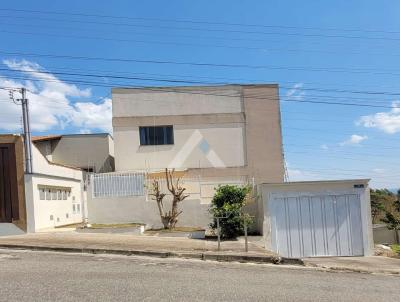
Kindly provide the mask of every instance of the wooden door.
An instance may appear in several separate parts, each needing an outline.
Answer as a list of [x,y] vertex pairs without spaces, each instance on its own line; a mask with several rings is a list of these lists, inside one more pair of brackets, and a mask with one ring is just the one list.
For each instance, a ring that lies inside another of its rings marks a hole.
[[19,219],[18,206],[18,194],[17,190],[16,167],[15,148],[13,144],[0,144],[0,222],[12,222],[13,219]]

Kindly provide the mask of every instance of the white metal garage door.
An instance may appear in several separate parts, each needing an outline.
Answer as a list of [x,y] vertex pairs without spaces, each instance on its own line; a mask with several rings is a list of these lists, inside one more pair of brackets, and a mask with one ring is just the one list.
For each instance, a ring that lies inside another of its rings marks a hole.
[[269,209],[271,215],[272,247],[281,255],[287,257],[337,256],[360,256],[364,254],[363,248],[362,223],[361,219],[360,198],[358,194],[325,195],[317,196],[304,196],[300,195],[287,198],[279,195],[271,196]]

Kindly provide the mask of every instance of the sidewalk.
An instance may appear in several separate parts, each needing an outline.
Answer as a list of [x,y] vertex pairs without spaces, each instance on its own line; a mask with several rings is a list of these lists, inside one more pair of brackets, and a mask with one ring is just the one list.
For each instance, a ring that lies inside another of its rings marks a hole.
[[159,257],[169,257],[192,258],[206,260],[233,261],[263,263],[290,263],[301,264],[302,262],[297,259],[282,259],[275,254],[266,250],[260,246],[258,242],[249,242],[249,253],[244,251],[244,244],[243,240],[233,241],[223,241],[221,244],[221,250],[218,252],[217,241],[213,240],[198,240],[194,239],[170,237],[140,236],[131,235],[84,233],[62,231],[58,232],[38,233],[13,236],[0,237],[0,248],[22,248],[38,250],[49,250],[69,252],[102,253],[108,253],[130,255],[143,255]]
[[258,263],[269,263],[294,264],[334,271],[390,274],[400,275],[400,259],[379,256],[367,257],[330,257],[295,259],[282,258],[272,252],[265,250],[260,243],[260,237],[249,237],[249,252],[244,252],[244,241],[242,237],[235,241],[222,241],[220,252],[217,247],[217,240],[202,240],[174,237],[165,237],[110,234],[90,233],[80,233],[68,230],[55,231],[13,236],[0,237],[0,248],[26,249],[67,252],[103,254],[139,255],[143,256],[189,258],[203,260],[232,261]]
[[304,265],[310,267],[314,267],[321,268],[338,271],[358,272],[365,273],[391,274],[400,275],[400,259],[398,259],[380,256],[372,256],[368,257],[335,257],[307,258],[303,259]]

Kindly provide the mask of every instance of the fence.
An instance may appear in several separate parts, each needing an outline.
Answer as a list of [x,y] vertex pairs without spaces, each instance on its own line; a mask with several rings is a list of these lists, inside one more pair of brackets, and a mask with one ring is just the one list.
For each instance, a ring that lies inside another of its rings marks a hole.
[[[153,184],[154,178],[149,177],[143,172],[126,172],[122,173],[109,173],[91,174],[90,179],[92,190],[92,197],[94,198],[134,196],[146,196],[147,201],[152,198],[149,195]],[[191,199],[199,199],[205,202],[209,202],[214,195],[215,189],[220,185],[228,184],[231,185],[242,185],[248,182],[247,177],[242,177],[238,176],[230,179],[220,179],[193,177],[195,178],[182,177],[180,184],[186,189],[184,194],[189,194]],[[161,191],[169,195],[165,178],[157,178]]]
[[103,173],[101,174],[91,174],[90,179],[92,190],[92,194],[93,198],[115,197],[134,196],[145,196],[145,173]]

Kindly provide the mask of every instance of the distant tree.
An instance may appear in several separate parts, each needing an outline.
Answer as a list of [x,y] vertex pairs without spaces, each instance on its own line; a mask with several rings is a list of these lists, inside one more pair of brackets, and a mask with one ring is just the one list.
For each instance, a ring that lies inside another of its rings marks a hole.
[[396,242],[400,244],[400,240],[398,232],[400,231],[400,189],[397,193],[397,198],[398,199],[393,202],[393,206],[391,211],[387,210],[385,212],[385,216],[381,221],[385,223],[390,230],[395,230]]
[[375,190],[371,189],[370,193],[371,201],[371,214],[373,222],[374,223],[378,223],[383,214],[384,215],[387,208],[392,206],[393,201],[397,198],[396,197],[390,190],[386,189],[379,189]]

